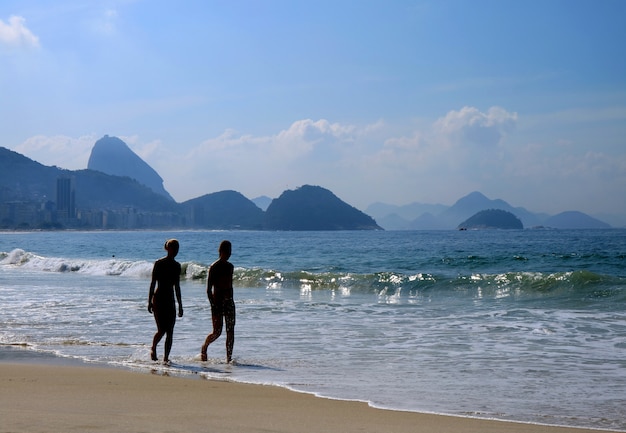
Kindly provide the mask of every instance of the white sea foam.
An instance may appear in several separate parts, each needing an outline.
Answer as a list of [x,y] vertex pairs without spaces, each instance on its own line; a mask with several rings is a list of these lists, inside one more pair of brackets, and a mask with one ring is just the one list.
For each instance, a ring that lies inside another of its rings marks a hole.
[[143,278],[151,276],[152,263],[145,261],[132,261],[115,259],[101,260],[86,260],[51,257],[45,257],[28,252],[21,249],[13,249],[0,263],[3,265],[11,265],[20,267],[25,269],[49,272],[73,272],[91,275],[104,275],[121,276]]

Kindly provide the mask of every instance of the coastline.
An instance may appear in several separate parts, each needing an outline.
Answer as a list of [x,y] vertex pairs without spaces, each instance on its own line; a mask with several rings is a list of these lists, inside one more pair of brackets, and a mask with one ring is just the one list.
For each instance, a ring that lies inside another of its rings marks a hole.
[[327,399],[274,386],[245,384],[235,382],[172,376],[163,373],[134,371],[103,365],[92,365],[54,360],[52,355],[35,359],[0,358],[0,432],[25,432],[90,431],[107,432],[174,431],[199,432],[210,431],[252,433],[259,432],[324,433],[377,432],[383,431],[403,433],[436,432],[483,433],[585,433],[611,431],[571,427],[563,427],[380,409],[376,409],[362,402]]

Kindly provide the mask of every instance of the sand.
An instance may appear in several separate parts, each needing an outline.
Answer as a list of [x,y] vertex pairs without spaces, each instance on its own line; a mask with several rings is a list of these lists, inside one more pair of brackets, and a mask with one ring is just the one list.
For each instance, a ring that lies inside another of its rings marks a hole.
[[597,433],[597,430],[557,427],[375,409],[363,403],[332,400],[294,392],[279,387],[243,384],[195,378],[175,377],[111,368],[19,363],[0,363],[0,432],[209,432],[224,433],[281,432],[300,433],[402,432],[513,433]]

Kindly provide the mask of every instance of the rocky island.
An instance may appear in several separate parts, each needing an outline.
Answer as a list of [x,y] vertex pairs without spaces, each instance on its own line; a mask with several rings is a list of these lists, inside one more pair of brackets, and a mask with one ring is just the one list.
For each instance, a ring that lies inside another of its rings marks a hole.
[[458,227],[459,230],[476,229],[524,229],[523,225],[520,219],[510,212],[499,209],[489,209],[478,212],[468,219],[461,223]]

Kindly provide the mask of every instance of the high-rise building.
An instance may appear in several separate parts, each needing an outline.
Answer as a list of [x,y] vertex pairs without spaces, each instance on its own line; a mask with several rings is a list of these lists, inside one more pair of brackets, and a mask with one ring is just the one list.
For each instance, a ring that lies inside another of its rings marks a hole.
[[56,199],[57,215],[57,219],[61,221],[68,221],[74,218],[76,214],[75,209],[75,194],[74,179],[69,176],[62,176],[57,179],[57,195]]

